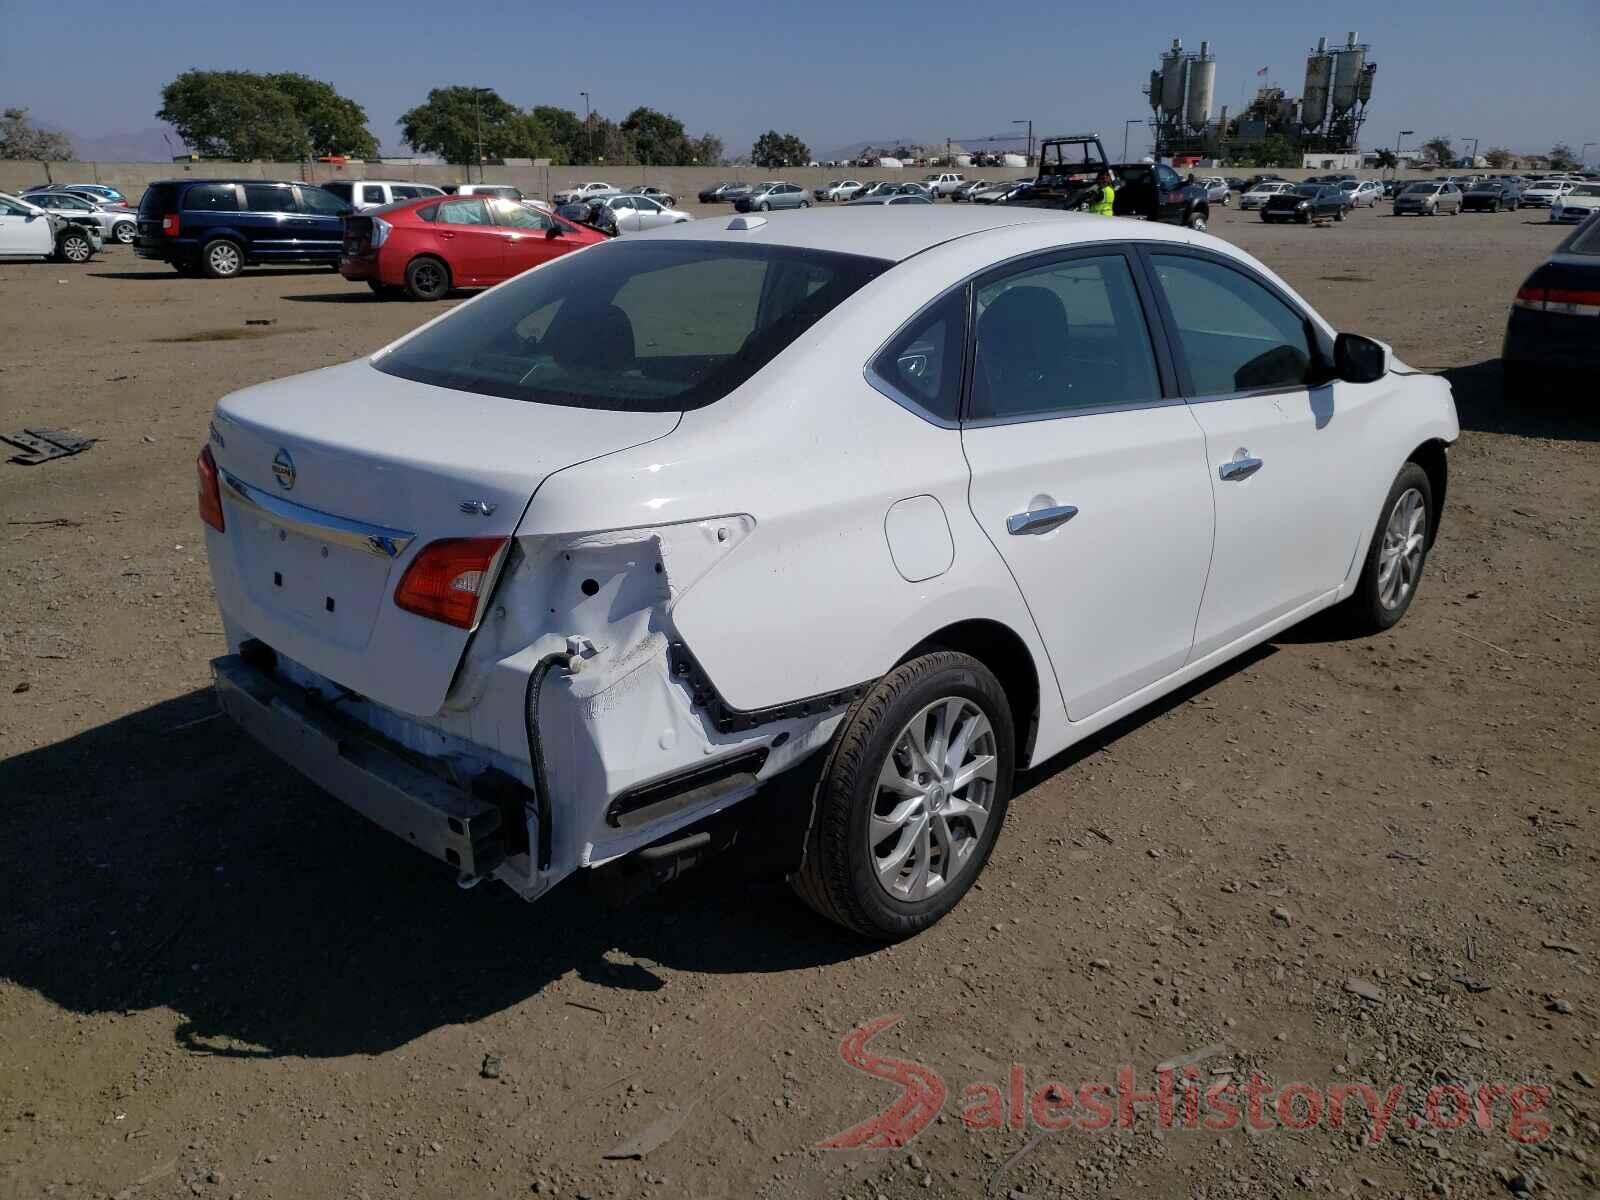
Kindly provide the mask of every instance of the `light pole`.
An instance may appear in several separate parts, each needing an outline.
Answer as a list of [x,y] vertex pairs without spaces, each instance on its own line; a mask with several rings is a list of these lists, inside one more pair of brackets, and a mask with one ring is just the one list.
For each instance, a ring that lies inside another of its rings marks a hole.
[[1395,157],[1396,161],[1393,169],[1394,173],[1392,178],[1397,178],[1400,165],[1400,150],[1403,137],[1413,135],[1415,130],[1400,130],[1397,135],[1395,151]]
[[1122,162],[1126,163],[1130,161],[1128,156],[1129,152],[1129,132],[1132,126],[1143,123],[1143,118],[1136,118],[1125,121],[1123,154],[1122,155]]
[[1033,123],[1031,119],[1018,119],[1011,122],[1014,125],[1027,125],[1027,159],[1030,166],[1032,164],[1033,154]]
[[484,92],[492,91],[492,88],[480,87],[473,87],[475,110],[476,149],[479,169],[479,183],[484,182],[483,161],[484,157],[481,121],[481,97]]
[[1600,145],[1600,142],[1595,142],[1591,141],[1583,144],[1579,153],[1580,166],[1586,166],[1587,160],[1587,151],[1591,146]]
[[584,134],[586,157],[593,157],[593,148],[591,143],[590,96],[587,91],[581,91],[579,95],[583,98],[585,105]]
[[1474,138],[1462,140],[1469,140],[1472,144],[1472,149],[1469,163],[1469,167],[1476,167],[1477,150],[1480,138]]

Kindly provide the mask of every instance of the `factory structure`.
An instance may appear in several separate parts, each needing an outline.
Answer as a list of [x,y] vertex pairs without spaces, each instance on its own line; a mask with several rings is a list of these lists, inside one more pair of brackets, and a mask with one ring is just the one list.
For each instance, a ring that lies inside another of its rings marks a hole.
[[1330,48],[1323,36],[1306,58],[1303,92],[1298,99],[1287,95],[1284,88],[1271,84],[1259,87],[1254,98],[1232,117],[1226,104],[1213,119],[1217,63],[1208,41],[1202,41],[1198,52],[1186,51],[1177,37],[1151,73],[1145,90],[1152,112],[1150,122],[1157,159],[1227,158],[1230,149],[1278,135],[1288,138],[1303,154],[1328,153],[1343,155],[1359,152],[1359,132],[1365,118],[1377,64],[1367,60],[1371,49],[1351,31],[1344,46]]

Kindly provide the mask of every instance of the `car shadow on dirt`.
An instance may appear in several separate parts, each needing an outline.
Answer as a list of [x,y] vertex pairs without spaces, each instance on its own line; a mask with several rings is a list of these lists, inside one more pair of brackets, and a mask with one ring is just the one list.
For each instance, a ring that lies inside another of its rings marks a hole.
[[844,960],[874,949],[815,918],[774,878],[749,878],[737,854],[723,856],[674,887],[612,910],[578,886],[565,885],[532,906],[497,884],[461,891],[447,867],[417,853],[298,778],[218,716],[210,690],[200,689],[0,763],[0,877],[7,879],[7,918],[0,926],[0,974],[76,1014],[104,1014],[168,1007],[184,1016],[176,1038],[188,1050],[219,1055],[328,1057],[384,1052],[443,1025],[469,1022],[518,1004],[569,973],[607,990],[656,990],[666,985],[656,968],[699,973],[781,972]]
[[[237,277],[244,279],[280,277],[303,277],[329,274],[328,267],[285,268],[258,268],[250,267]],[[183,277],[172,269],[161,271],[88,272],[89,277],[122,281],[172,280]],[[223,282],[196,275],[195,279],[207,282]]]
[[1600,409],[1583,389],[1553,381],[1541,393],[1507,398],[1505,391],[1502,359],[1494,358],[1467,366],[1443,370],[1442,374],[1451,384],[1462,429],[1528,437],[1580,441],[1600,441]]
[[358,291],[297,294],[282,296],[285,301],[308,303],[347,304],[378,304],[392,302],[391,298],[373,293],[369,288]]

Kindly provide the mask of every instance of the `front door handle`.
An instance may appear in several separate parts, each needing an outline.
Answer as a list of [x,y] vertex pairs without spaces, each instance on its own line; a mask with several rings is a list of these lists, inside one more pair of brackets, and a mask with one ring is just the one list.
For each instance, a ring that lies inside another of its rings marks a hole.
[[1069,505],[1061,505],[1027,511],[1009,516],[1006,521],[1008,533],[1014,535],[1041,534],[1052,530],[1069,521],[1078,514],[1078,507]]
[[1259,458],[1249,457],[1240,457],[1219,466],[1219,476],[1221,480],[1226,481],[1242,480],[1252,475],[1262,467],[1264,461]]

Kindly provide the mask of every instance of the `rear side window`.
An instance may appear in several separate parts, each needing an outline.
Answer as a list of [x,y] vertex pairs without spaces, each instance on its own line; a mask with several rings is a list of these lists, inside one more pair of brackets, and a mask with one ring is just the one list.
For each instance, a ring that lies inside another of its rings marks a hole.
[[348,182],[333,182],[322,185],[323,189],[347,203],[351,200],[353,185]]
[[565,256],[517,278],[422,330],[374,363],[379,371],[441,387],[556,405],[636,412],[670,412],[710,405],[742,384],[849,296],[892,264],[884,260],[786,247],[644,240],[611,242]]
[[1152,345],[1127,260],[1121,254],[1068,259],[1008,275],[977,288],[974,305],[976,336],[970,416],[975,419],[1012,419],[1146,402],[1161,398]]
[[1267,388],[1309,385],[1315,358],[1306,320],[1261,284],[1236,269],[1206,260],[1158,253],[1151,258],[1174,320],[1177,336],[1189,369],[1193,396],[1204,396]]
[[416,216],[426,222],[436,222],[438,215],[440,206],[437,204],[431,204],[422,207],[416,211]]
[[184,195],[183,206],[186,211],[238,211],[237,190],[235,186],[230,184],[207,184],[190,187]]
[[301,200],[304,211],[319,216],[342,216],[349,213],[349,207],[344,201],[319,187],[301,187]]
[[266,185],[244,184],[245,210],[251,212],[296,212],[297,208],[292,189],[285,185]]
[[441,205],[438,219],[440,223],[448,225],[492,225],[486,202],[481,199],[464,199]]
[[368,204],[383,204],[387,199],[382,185],[362,185],[362,202]]
[[140,200],[139,211],[142,216],[155,217],[175,210],[178,191],[178,185],[171,183],[155,183],[148,186]]
[[967,289],[961,286],[935,303],[899,331],[871,363],[869,378],[879,390],[887,390],[894,399],[908,402],[942,421],[954,423],[958,416],[967,315]]

